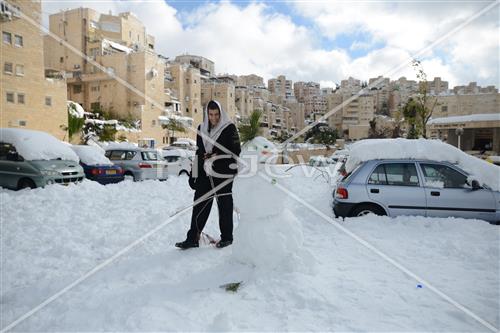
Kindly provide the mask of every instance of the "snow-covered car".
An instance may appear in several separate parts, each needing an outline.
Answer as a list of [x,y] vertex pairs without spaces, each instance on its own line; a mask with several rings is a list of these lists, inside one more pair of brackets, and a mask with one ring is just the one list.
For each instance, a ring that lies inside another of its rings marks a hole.
[[168,173],[171,175],[180,175],[184,174],[188,175],[191,170],[192,164],[194,157],[194,152],[189,150],[177,149],[173,149],[169,150],[162,150],[161,154],[163,158],[168,164]]
[[168,146],[164,147],[163,146],[163,150],[168,150],[183,149],[193,151],[197,150],[196,149],[196,141],[189,139],[185,138],[181,138],[176,141]]
[[84,145],[72,145],[71,147],[75,153],[80,157],[80,164],[83,168],[87,179],[99,182],[99,183],[104,185],[106,184],[117,183],[124,180],[124,170],[119,166],[114,164],[104,155],[105,151],[100,147]]
[[31,188],[42,187],[52,184],[65,184],[81,182],[84,178],[84,173],[83,169],[79,164],[79,158],[68,146],[49,134],[44,132],[24,129],[4,128],[0,128],[0,186],[2,187],[16,190],[26,188]]
[[311,156],[308,164],[311,166],[316,166],[320,167],[327,166],[330,164],[334,163],[329,158],[322,156]]
[[447,144],[433,140],[413,140],[395,139],[400,141],[380,140],[380,142],[362,143],[357,147],[353,145],[350,156],[345,166],[347,174],[338,184],[334,192],[333,210],[337,217],[349,217],[370,214],[395,216],[402,215],[417,215],[433,217],[456,217],[481,219],[494,223],[500,222],[500,184],[498,167],[466,154]]
[[109,160],[123,169],[125,177],[133,177],[133,181],[140,181],[149,179],[156,180],[166,180],[168,177],[168,165],[158,153],[156,150],[136,147],[112,148],[106,149],[105,155]]

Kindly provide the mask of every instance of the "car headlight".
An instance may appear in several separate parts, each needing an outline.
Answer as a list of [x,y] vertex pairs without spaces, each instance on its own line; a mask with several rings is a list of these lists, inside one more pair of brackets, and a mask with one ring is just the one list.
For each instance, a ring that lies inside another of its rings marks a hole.
[[56,176],[60,175],[60,173],[56,171],[52,170],[41,170],[41,174],[45,176]]

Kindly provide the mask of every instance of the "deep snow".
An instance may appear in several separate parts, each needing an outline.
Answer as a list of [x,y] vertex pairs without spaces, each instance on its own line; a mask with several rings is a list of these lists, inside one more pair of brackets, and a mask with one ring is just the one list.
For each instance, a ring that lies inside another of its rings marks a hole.
[[[437,331],[487,332],[487,328],[435,294],[426,286],[408,276],[296,201],[287,199],[284,210],[298,220],[306,251],[311,255],[309,262],[288,267],[260,265],[240,260],[245,257],[232,255],[240,236],[236,225],[234,245],[220,250],[205,243],[198,249],[182,251],[172,245],[185,238],[191,211],[182,214],[141,245],[83,282],[17,326],[13,331],[259,331]],[[41,189],[18,191],[0,190],[2,231],[1,248],[2,252],[1,327],[6,326],[165,220],[178,209],[191,203],[193,193],[188,186],[186,177],[171,177],[166,181],[124,182],[105,186],[89,181],[65,187],[56,185]],[[499,227],[477,220],[402,217],[396,218],[368,216],[338,221],[343,226],[429,282],[444,293],[496,327],[500,327],[499,310]],[[278,178],[277,182],[333,219],[331,209],[331,188],[317,172],[307,179],[300,168],[292,168],[289,178]],[[212,236],[218,236],[217,212],[214,205],[206,230]],[[244,281],[237,293],[226,292],[220,285]],[[268,239],[270,230],[260,223],[261,233]],[[273,253],[244,253],[249,256],[273,256]],[[261,239],[257,233],[253,238],[257,247]],[[275,166],[283,171],[288,166]]]

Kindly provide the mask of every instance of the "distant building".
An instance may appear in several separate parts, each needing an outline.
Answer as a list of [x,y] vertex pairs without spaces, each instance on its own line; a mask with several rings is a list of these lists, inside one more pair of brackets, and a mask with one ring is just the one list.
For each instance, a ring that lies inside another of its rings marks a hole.
[[67,92],[66,83],[61,75],[46,75],[46,69],[44,65],[43,39],[38,28],[21,17],[21,13],[41,25],[41,3],[37,1],[24,1],[10,0],[2,1],[0,11],[0,25],[2,33],[2,40],[0,56],[2,71],[0,82],[1,89],[0,116],[0,127],[22,128],[45,131],[62,140],[68,140],[67,129],[68,122],[67,109]]

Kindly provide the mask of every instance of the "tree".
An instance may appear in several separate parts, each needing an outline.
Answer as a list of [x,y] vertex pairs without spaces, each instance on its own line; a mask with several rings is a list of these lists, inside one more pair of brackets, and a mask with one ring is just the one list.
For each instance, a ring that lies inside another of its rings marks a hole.
[[261,131],[260,124],[260,120],[262,112],[255,109],[250,115],[250,117],[244,121],[239,125],[240,139],[242,143],[244,143],[253,140],[255,137],[260,135]]
[[418,108],[419,110],[420,106],[413,98],[409,98],[407,102],[403,108],[402,112],[409,129],[408,128],[407,139],[416,139],[419,135],[419,131],[417,127],[417,116],[419,113]]
[[434,110],[437,104],[437,97],[434,97],[429,94],[429,84],[427,80],[427,76],[422,66],[420,61],[416,60],[412,60],[412,65],[416,72],[417,72],[416,77],[420,80],[419,85],[419,90],[415,97],[415,102],[418,104],[416,121],[421,129],[423,138],[427,138],[426,126],[431,117]]
[[76,107],[75,103],[70,102],[67,107],[68,119],[68,125],[66,128],[68,132],[69,140],[71,141],[73,136],[81,132],[85,124],[85,121],[84,116],[79,114],[76,108]]
[[338,136],[336,130],[331,128],[327,126],[317,124],[308,131],[305,135],[305,142],[310,141],[309,142],[327,145],[332,145],[335,143]]
[[184,133],[187,131],[181,121],[178,120],[173,118],[169,118],[168,122],[166,124],[162,124],[162,128],[167,130],[167,135],[170,139],[171,138],[170,133],[172,130],[172,137],[175,137],[175,132]]

